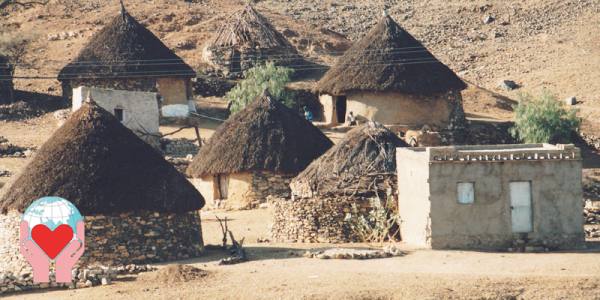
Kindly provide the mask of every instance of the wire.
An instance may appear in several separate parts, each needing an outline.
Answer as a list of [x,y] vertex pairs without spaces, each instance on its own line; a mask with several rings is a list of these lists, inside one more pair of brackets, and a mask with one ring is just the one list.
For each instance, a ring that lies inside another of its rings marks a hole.
[[213,117],[212,117],[195,112],[190,112],[190,114],[195,115],[200,117],[209,119],[222,122],[225,122],[226,120]]
[[[382,52],[393,54],[413,53],[424,52],[429,52],[424,46],[414,46],[412,47],[394,47],[379,49],[348,50],[344,51],[321,51],[322,54],[344,54],[359,53]],[[145,62],[177,62],[177,64],[183,64],[188,65],[180,58],[174,58],[170,59],[156,59],[134,60],[114,61],[105,65],[114,65],[142,62],[142,64]],[[279,58],[281,59],[291,57],[305,57],[299,53],[288,53],[286,54],[251,54],[243,56],[246,58],[255,58],[262,59],[266,57],[270,60],[274,60],[271,58]],[[81,61],[74,61],[67,63],[61,60],[46,60],[43,62],[55,62],[64,64],[79,65],[103,65],[105,64],[99,64],[99,61],[95,60]],[[419,50],[403,51],[407,49],[423,49]],[[13,65],[27,65],[22,63]],[[236,59],[232,59],[231,61],[236,61]]]
[[[178,72],[164,71],[143,71],[141,72],[122,72],[117,75],[108,75],[98,74],[92,75],[88,73],[77,73],[67,74],[61,77],[61,80],[78,79],[112,79],[136,77],[175,77],[188,76],[191,74],[187,72],[176,73]],[[432,63],[436,64],[441,63],[436,59],[430,59],[428,60],[418,60],[405,62],[407,60],[397,61],[385,61],[374,63],[373,62],[358,64],[344,64],[341,66],[349,67],[372,66],[403,65],[429,64]],[[330,67],[310,64],[305,64],[293,69],[296,71],[321,70],[326,70]],[[57,76],[13,76],[12,79],[57,79]],[[0,81],[6,81],[11,80],[10,76],[0,76]]]

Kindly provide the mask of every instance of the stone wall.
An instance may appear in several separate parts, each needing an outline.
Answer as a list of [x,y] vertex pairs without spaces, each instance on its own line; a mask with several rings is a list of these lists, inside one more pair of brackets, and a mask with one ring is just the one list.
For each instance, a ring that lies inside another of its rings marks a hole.
[[289,198],[291,194],[290,187],[289,187],[291,180],[297,175],[283,174],[278,174],[266,171],[253,172],[252,181],[252,190],[251,197],[255,200],[251,203],[253,208],[262,203],[266,203],[266,199],[270,196],[284,198]]
[[10,271],[19,275],[22,271],[31,272],[31,269],[29,265],[22,257],[19,250],[19,231],[21,219],[21,214],[15,211],[10,211],[6,214],[0,214],[0,272]]
[[266,171],[255,171],[251,173],[246,172],[231,174],[227,174],[227,199],[220,199],[218,188],[214,182],[216,177],[212,176],[206,176],[202,178],[194,178],[189,181],[200,191],[207,201],[207,208],[221,208],[239,210],[257,208],[261,203],[266,203],[269,196],[286,198],[290,197],[290,190],[289,185],[292,178],[296,175],[286,174],[277,174]]
[[177,157],[186,157],[189,155],[195,156],[198,152],[200,148],[198,145],[197,141],[189,139],[183,138],[177,138],[173,139],[161,139],[160,143],[161,145],[161,149],[166,156]]
[[[81,265],[101,264],[106,265],[141,264],[191,258],[200,255],[203,248],[203,244],[199,213],[195,211],[182,214],[151,212],[126,213],[108,216],[85,216],[86,232],[86,250],[80,261]],[[19,224],[22,216],[14,210],[5,215],[0,215],[0,270],[9,271],[18,273],[29,268],[28,262],[24,261],[19,251]]]
[[355,202],[364,214],[370,209],[370,202],[366,199],[357,199],[349,197],[332,197],[330,198],[304,198],[300,199],[278,198],[273,198],[268,202],[273,209],[273,224],[271,230],[272,240],[278,242],[328,243],[357,242],[358,238],[352,231],[348,223],[344,220],[347,213],[351,212],[351,204]]

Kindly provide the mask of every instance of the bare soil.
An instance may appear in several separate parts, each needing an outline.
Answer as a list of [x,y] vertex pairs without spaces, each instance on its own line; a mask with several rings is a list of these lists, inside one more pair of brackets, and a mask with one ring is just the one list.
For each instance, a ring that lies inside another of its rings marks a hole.
[[[179,262],[188,266],[182,268],[189,271],[193,267],[206,271],[208,275],[181,282],[170,279],[180,277],[183,272],[171,263],[160,265],[161,270],[134,277],[125,277],[111,285],[77,290],[61,290],[48,292],[13,295],[5,299],[139,299],[143,298],[162,299],[399,299],[562,299],[597,299],[600,294],[600,253],[597,245],[591,243],[588,251],[551,253],[512,253],[461,251],[439,251],[411,249],[401,245],[408,255],[400,257],[369,260],[324,260],[297,256],[307,250],[329,248],[337,245],[319,244],[278,244],[256,243],[256,238],[266,236],[271,213],[267,209],[237,212],[204,212],[202,225],[205,241],[216,246],[221,243],[221,231],[213,215],[230,218],[231,228],[238,239],[245,238],[250,262],[227,266],[217,266],[218,260],[226,255],[223,251],[209,250],[202,257]],[[370,247],[374,245],[353,244],[336,246],[351,247]]]

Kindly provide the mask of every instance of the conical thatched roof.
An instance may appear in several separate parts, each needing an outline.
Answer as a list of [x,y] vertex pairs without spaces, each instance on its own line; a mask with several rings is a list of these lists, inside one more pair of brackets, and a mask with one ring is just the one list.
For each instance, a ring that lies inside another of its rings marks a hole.
[[262,15],[255,10],[251,5],[247,5],[242,9],[235,12],[227,18],[227,20],[217,31],[207,46],[216,48],[223,47],[229,47],[241,49],[254,49],[258,48],[263,49],[279,49],[291,51],[287,54],[292,55],[296,54],[296,50],[282,34],[276,30],[274,26]]
[[108,214],[143,210],[165,212],[185,212],[199,209],[204,206],[204,199],[188,180],[163,158],[159,153],[124,126],[112,115],[94,103],[86,103],[67,120],[39,150],[16,180],[6,187],[0,199],[0,210],[4,213],[11,209],[16,209],[22,212],[35,200],[44,196],[60,196],[74,203],[84,215]]
[[408,145],[389,130],[379,123],[369,122],[348,132],[345,138],[312,163],[291,182],[292,193],[301,197],[311,197],[319,195],[357,195],[361,196],[374,194],[378,187],[374,184],[378,179],[396,176],[396,162],[395,153],[397,147],[407,147]]
[[265,93],[244,109],[231,117],[217,129],[207,144],[203,146],[187,170],[188,175],[195,177],[210,175],[266,170],[278,173],[293,174],[301,171],[310,163],[330,148],[333,144],[320,130],[265,92]]
[[101,30],[95,34],[75,59],[62,69],[58,76],[58,80],[66,80],[76,78],[115,78],[150,77],[196,77],[196,72],[165,45],[151,32],[137,21],[123,8],[120,14],[113,19]]
[[402,28],[390,16],[386,16],[362,39],[353,45],[324,76],[318,83],[316,90],[323,93],[339,95],[352,91],[395,92],[426,95],[446,92],[452,90],[461,90],[467,87],[465,83],[449,68],[439,61],[417,40]]

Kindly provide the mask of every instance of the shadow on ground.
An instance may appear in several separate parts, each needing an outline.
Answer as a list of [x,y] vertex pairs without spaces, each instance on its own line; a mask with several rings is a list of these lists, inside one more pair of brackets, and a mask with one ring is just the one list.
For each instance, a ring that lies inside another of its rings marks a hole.
[[46,113],[67,108],[70,106],[69,102],[60,96],[26,91],[17,90],[15,93],[15,98],[16,102],[10,104],[0,105],[0,120],[18,121],[39,116]]

